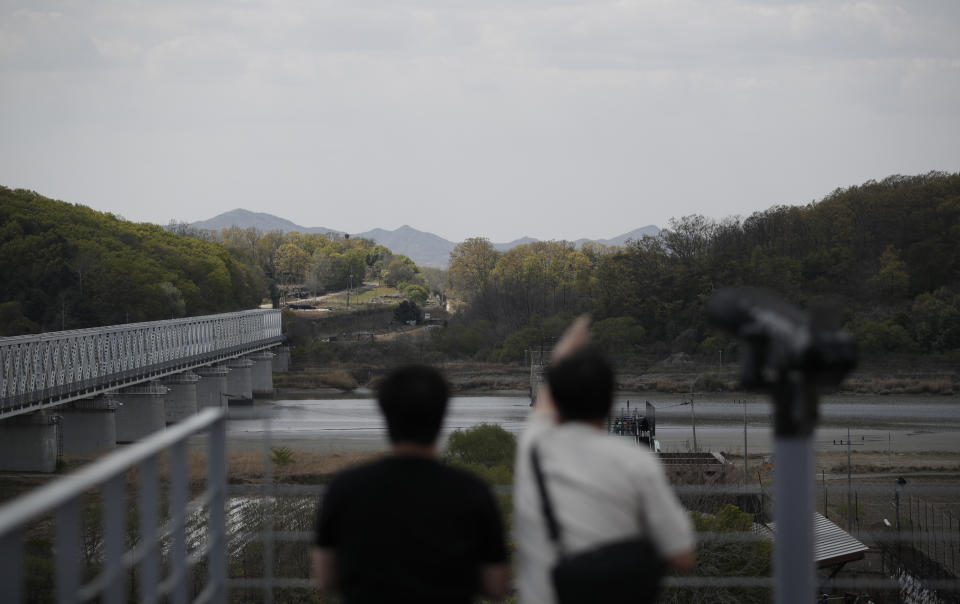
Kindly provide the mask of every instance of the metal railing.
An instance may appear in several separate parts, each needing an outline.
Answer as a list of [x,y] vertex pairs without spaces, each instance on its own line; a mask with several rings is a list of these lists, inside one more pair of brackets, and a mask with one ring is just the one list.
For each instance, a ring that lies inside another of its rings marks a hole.
[[273,346],[281,341],[281,315],[279,310],[251,310],[215,315],[14,337],[0,338],[0,419],[81,398],[126,385],[130,385]]
[[[103,602],[169,600],[173,602],[248,601],[271,603],[302,597],[313,589],[307,567],[316,508],[324,493],[323,485],[295,484],[274,467],[270,418],[264,420],[262,451],[264,462],[260,483],[226,485],[224,419],[209,410],[43,488],[0,510],[0,602],[25,601],[22,588],[24,565],[20,540],[43,515],[55,516],[56,589],[60,602],[76,602],[100,595]],[[867,559],[836,574],[821,568],[815,580],[818,593],[856,594],[888,601],[955,601],[960,591],[956,558],[960,558],[959,485],[950,481],[936,485],[920,485],[914,480],[899,488],[895,475],[878,472],[875,483],[855,486],[853,509],[846,507],[846,487],[833,486],[816,494],[816,509],[871,548]],[[721,517],[728,502],[753,518],[740,525],[708,525],[697,532],[700,566],[694,575],[666,577],[661,602],[771,601],[778,575],[792,570],[773,567],[769,533],[756,529],[770,515],[770,493],[767,485],[700,484],[673,487],[687,507],[705,517]],[[80,496],[99,485],[103,502],[103,543],[96,552],[103,570],[81,586],[77,561],[77,526],[82,524]],[[207,482],[205,491],[187,504],[186,440],[191,434],[207,433]],[[140,539],[124,552],[123,478],[130,468],[137,468]],[[169,514],[160,519],[157,501],[163,499],[158,478],[158,460],[164,449],[170,450]],[[496,487],[498,494],[510,495],[511,485]],[[744,505],[745,500],[759,500],[759,506]],[[203,586],[195,585],[198,576],[206,578]]]
[[[30,531],[45,532],[45,519],[53,517],[53,554],[56,600],[62,604],[98,599],[106,604],[118,604],[126,601],[187,603],[224,602],[227,565],[225,511],[226,496],[225,419],[221,410],[208,409],[199,414],[39,488],[0,508],[0,602],[26,602],[24,541]],[[207,436],[206,486],[199,495],[188,501],[187,439],[198,434]],[[94,544],[82,543],[81,527],[91,508],[99,507],[102,529]],[[135,470],[138,491],[132,506],[126,506],[128,471]],[[83,566],[84,550],[92,551],[97,563],[89,574]],[[194,571],[205,566],[206,584],[194,595],[198,574]],[[192,526],[201,526],[202,538],[188,543],[188,533]],[[170,452],[166,479],[161,476],[161,457]],[[85,501],[96,488],[99,506],[84,506]]]

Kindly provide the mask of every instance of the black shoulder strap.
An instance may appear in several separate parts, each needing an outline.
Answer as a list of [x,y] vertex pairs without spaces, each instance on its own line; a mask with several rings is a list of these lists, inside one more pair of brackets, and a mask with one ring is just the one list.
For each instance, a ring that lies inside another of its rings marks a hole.
[[541,501],[542,512],[545,519],[550,539],[554,544],[561,556],[563,555],[564,551],[562,540],[561,528],[556,518],[553,506],[547,489],[538,451],[536,445],[532,445],[530,452],[532,466],[536,480]]

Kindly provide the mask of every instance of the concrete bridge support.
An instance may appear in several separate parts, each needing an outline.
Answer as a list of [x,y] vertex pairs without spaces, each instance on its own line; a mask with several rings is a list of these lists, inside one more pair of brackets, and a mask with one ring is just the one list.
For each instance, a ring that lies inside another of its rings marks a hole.
[[264,351],[251,355],[249,358],[254,364],[252,368],[252,391],[254,395],[267,396],[272,396],[273,392],[273,386],[272,375],[274,354],[270,352]]
[[118,443],[127,443],[139,440],[154,432],[164,429],[166,425],[165,398],[169,388],[155,382],[126,388],[115,394],[118,405],[116,413],[116,434]]
[[53,473],[56,469],[59,445],[60,417],[46,411],[32,413],[13,417],[0,421],[0,471],[15,471]]
[[289,371],[289,366],[291,354],[290,346],[282,346],[270,350],[275,354],[273,361],[273,372],[285,372]]
[[197,401],[198,411],[211,407],[225,410],[227,406],[227,382],[230,371],[227,367],[221,366],[200,367],[195,372],[200,378],[197,384]]
[[168,388],[165,400],[165,423],[168,425],[182,420],[197,413],[198,409],[197,402],[197,384],[200,378],[191,370],[162,379],[162,384]]
[[57,411],[61,418],[63,433],[63,457],[90,458],[115,448],[117,440],[116,425],[116,415],[117,403],[113,396],[109,394],[90,399],[79,400],[60,407]]
[[253,361],[245,358],[238,358],[227,362],[226,366],[229,370],[227,377],[227,387],[226,393],[229,404],[251,405],[253,401],[252,376]]

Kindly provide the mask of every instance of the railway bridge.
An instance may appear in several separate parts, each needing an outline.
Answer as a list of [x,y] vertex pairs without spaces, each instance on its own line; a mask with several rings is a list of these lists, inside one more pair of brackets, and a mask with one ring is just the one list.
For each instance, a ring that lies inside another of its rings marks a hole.
[[53,472],[59,456],[88,457],[115,447],[116,443],[132,442],[210,407],[224,408],[230,403],[251,403],[254,395],[272,393],[272,371],[286,369],[290,351],[282,346],[281,319],[279,310],[252,310],[213,315],[21,336],[0,339],[0,470]]

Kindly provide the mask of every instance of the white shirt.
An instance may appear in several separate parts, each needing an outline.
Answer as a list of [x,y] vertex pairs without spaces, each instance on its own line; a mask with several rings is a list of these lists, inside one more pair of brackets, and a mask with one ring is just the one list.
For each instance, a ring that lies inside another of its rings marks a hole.
[[606,542],[646,533],[663,556],[668,558],[694,549],[694,536],[691,523],[667,481],[662,468],[653,454],[624,439],[611,436],[594,426],[580,422],[557,424],[550,418],[532,413],[518,444],[513,495],[518,599],[523,604],[552,603],[556,601],[548,573],[556,558],[555,546],[549,540],[538,491],[530,460],[531,445],[536,444],[550,497],[563,534],[563,542],[568,554],[586,550]]

